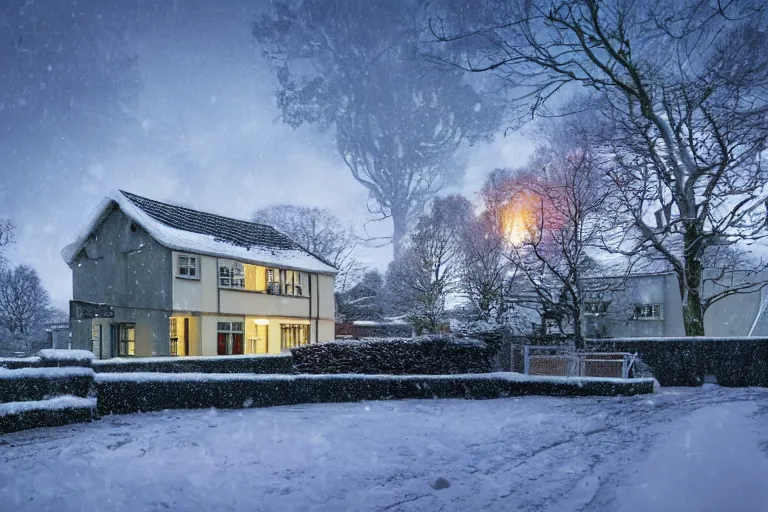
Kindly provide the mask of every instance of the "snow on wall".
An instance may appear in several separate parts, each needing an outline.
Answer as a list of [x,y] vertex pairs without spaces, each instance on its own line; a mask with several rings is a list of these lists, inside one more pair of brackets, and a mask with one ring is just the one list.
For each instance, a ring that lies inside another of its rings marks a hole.
[[35,401],[11,402],[0,404],[0,417],[35,410],[59,410],[80,408],[95,409],[97,404],[96,398],[82,398],[69,395],[65,395],[45,400]]
[[600,382],[617,384],[638,383],[651,383],[655,380],[649,378],[639,379],[632,379],[587,377],[532,376],[510,372],[498,372],[483,374],[427,375],[381,375],[359,374],[284,375],[274,374],[224,374],[202,373],[171,373],[138,372],[134,373],[106,373],[96,374],[96,382],[188,382],[211,381],[266,381],[270,380],[285,381],[301,381],[345,379],[403,381],[446,380],[464,380],[469,381],[501,379],[512,382],[547,382],[579,386],[589,382]]
[[0,367],[0,379],[35,378],[45,377],[49,378],[70,377],[94,375],[94,371],[90,368],[80,367],[56,367],[52,368],[24,368],[11,370]]
[[175,362],[196,361],[211,361],[251,359],[268,359],[291,358],[291,354],[259,354],[257,355],[238,355],[204,356],[184,356],[182,357],[176,356],[144,357],[138,358],[114,358],[98,360],[94,360],[92,364],[95,366],[118,364],[138,364],[158,362]]
[[39,357],[45,359],[57,361],[92,361],[94,357],[93,353],[89,351],[83,350],[57,349],[43,349],[38,352]]

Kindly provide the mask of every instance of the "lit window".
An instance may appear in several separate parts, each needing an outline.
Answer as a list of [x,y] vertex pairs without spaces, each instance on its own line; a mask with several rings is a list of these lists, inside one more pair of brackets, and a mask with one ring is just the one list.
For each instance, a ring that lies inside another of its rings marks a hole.
[[309,326],[304,324],[281,324],[281,348],[283,351],[309,343]]
[[661,320],[663,311],[661,304],[635,304],[634,310],[633,319],[640,320]]
[[304,296],[304,284],[306,280],[306,274],[302,272],[290,270],[285,270],[267,269],[267,289],[268,293],[276,295],[283,295]]
[[118,324],[117,328],[118,336],[118,356],[135,356],[135,324]]
[[184,255],[179,255],[177,259],[177,276],[188,278],[198,279],[199,277],[198,265],[199,261],[196,256]]
[[243,322],[217,322],[217,355],[235,355],[244,353],[243,336]]

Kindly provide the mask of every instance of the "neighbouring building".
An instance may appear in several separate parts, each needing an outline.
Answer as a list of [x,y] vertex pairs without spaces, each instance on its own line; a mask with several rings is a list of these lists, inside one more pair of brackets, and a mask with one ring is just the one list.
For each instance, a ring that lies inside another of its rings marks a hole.
[[[626,278],[591,278],[592,288],[601,290],[585,294],[583,329],[585,337],[681,337],[685,335],[682,313],[682,302],[676,274],[672,272],[652,273],[631,275]],[[749,293],[740,293],[728,296],[716,302],[705,312],[704,321],[705,335],[715,337],[760,336],[768,335],[767,288]],[[705,282],[704,297],[712,292],[712,282]],[[757,282],[766,276],[749,276]],[[611,280],[618,284],[601,285]],[[739,283],[737,275],[734,280]]]
[[61,252],[73,275],[73,300],[70,308],[71,348],[92,350],[99,358],[131,356],[203,356],[278,353],[294,346],[335,339],[334,282],[335,268],[302,248],[272,227],[216,215],[160,202],[120,190],[102,202],[80,237]]

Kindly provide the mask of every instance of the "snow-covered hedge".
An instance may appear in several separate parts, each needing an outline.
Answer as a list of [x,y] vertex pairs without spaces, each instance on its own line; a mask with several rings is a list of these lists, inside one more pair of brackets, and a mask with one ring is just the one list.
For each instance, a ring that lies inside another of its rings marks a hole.
[[84,350],[56,349],[44,349],[37,352],[40,359],[40,365],[46,367],[66,367],[77,366],[90,367],[94,356],[92,352]]
[[96,398],[85,398],[66,395],[39,401],[25,401],[5,403],[0,404],[0,434],[41,427],[58,426],[73,423],[90,421],[96,416]]
[[96,378],[98,393],[98,406],[100,414],[196,408],[241,408],[314,403],[326,403],[371,400],[451,398],[485,399],[525,395],[580,396],[597,395],[630,395],[653,392],[653,379],[616,379],[537,377],[508,373],[445,375],[373,375],[351,374],[323,375],[264,375],[135,373],[131,374],[98,374]]
[[301,373],[322,374],[332,374],[347,373],[404,375],[408,374],[435,375],[491,372],[496,369],[496,357],[500,345],[500,334],[486,333],[479,338],[450,335],[433,335],[413,338],[373,339],[336,341],[298,347],[292,350],[296,370]]
[[93,361],[92,365],[95,371],[99,373],[149,372],[172,373],[234,373],[257,374],[281,374],[292,373],[292,358],[290,354],[279,354],[275,355],[253,355],[194,357],[158,357],[136,358],[117,358]]
[[57,395],[72,395],[86,398],[91,390],[94,377],[93,369],[78,367],[61,367],[59,368],[26,368],[10,370],[6,369],[0,369],[0,403],[27,401],[37,401]]
[[714,375],[719,385],[735,387],[757,386],[768,387],[768,338],[730,338],[690,337],[688,338],[625,338],[588,340],[587,347],[594,350],[617,351],[637,353],[643,362],[662,386],[702,386],[705,375]]

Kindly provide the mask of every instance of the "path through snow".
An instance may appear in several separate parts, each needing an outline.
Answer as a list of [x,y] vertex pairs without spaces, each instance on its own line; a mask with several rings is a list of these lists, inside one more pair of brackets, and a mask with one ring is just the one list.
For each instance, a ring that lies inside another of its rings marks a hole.
[[[524,511],[768,510],[768,495],[759,485],[768,478],[768,390],[708,388],[702,389],[668,389],[657,395],[621,398],[561,398],[531,397],[483,401],[442,400],[326,404],[229,411],[179,411],[108,417],[95,423],[23,432],[0,437],[0,511],[281,511],[468,511]],[[437,478],[446,478],[451,487],[434,489]]]

